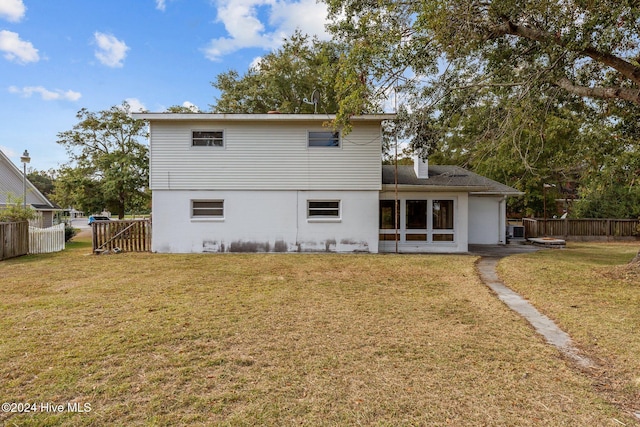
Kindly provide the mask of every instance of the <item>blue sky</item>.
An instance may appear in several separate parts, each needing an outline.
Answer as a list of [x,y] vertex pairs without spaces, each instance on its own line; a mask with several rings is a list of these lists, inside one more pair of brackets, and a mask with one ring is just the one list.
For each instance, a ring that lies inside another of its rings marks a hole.
[[173,105],[192,105],[207,112],[218,94],[210,83],[220,73],[234,68],[242,74],[262,55],[282,44],[282,39],[299,28],[306,33],[328,38],[324,30],[326,7],[312,0],[16,0],[0,0],[0,149],[18,165],[21,153],[27,148],[32,158],[30,166],[40,170],[55,169],[69,160],[64,148],[56,143],[58,133],[71,129],[77,123],[76,114],[82,107],[97,112],[128,101],[135,110],[162,111]]

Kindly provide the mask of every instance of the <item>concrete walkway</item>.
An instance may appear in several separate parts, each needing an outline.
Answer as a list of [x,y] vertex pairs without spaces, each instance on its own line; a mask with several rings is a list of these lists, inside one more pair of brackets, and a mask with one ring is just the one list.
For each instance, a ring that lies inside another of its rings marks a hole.
[[493,253],[485,251],[477,263],[478,272],[482,281],[497,294],[498,298],[502,301],[510,308],[525,318],[546,341],[557,348],[567,357],[583,368],[591,368],[597,366],[594,362],[588,358],[579,354],[579,350],[573,346],[570,336],[559,328],[551,319],[541,313],[532,305],[521,296],[504,285],[497,275],[496,268],[500,258],[507,255],[508,249],[501,251],[495,249]]

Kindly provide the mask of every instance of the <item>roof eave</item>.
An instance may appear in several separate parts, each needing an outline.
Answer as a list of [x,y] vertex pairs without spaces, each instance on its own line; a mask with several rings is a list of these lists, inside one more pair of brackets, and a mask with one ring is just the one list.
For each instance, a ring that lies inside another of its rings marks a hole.
[[[418,191],[425,192],[429,191],[434,192],[475,192],[488,191],[489,189],[485,187],[471,186],[433,185],[419,184],[398,184],[398,191]],[[395,191],[395,185],[393,184],[382,184],[382,191]]]
[[494,195],[513,196],[521,196],[525,194],[524,192],[516,191],[483,191],[481,192],[470,192],[471,195]]
[[[261,121],[322,121],[333,120],[337,117],[333,114],[251,114],[207,113],[131,113],[132,118],[141,120],[158,121]],[[383,114],[377,114],[354,116],[349,119],[352,121],[360,122],[364,121],[377,122],[396,119],[396,115],[392,113],[385,113]]]

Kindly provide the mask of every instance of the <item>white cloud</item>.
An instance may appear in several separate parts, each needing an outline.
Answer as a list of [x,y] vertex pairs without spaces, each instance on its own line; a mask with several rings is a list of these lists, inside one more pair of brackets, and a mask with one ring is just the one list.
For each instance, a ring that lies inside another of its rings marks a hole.
[[258,69],[262,62],[263,58],[264,57],[259,56],[259,57],[254,58],[250,64],[249,69]]
[[195,113],[196,113],[200,112],[199,108],[194,104],[188,101],[184,101],[186,102],[183,102],[182,106],[189,109]]
[[128,98],[124,101],[129,104],[131,113],[132,112],[142,112],[147,111],[146,107],[144,105],[139,99],[135,98]]
[[0,145],[0,151],[2,151],[7,157],[11,158],[16,157],[18,156],[18,152],[8,147]]
[[[288,37],[298,28],[305,34],[316,35],[322,39],[328,39],[329,35],[324,28],[326,21],[327,9],[325,3],[316,3],[316,0],[217,0],[217,21],[223,24],[229,36],[213,39],[203,51],[209,60],[217,61],[228,54],[244,48],[254,48],[273,49],[281,45],[283,38]],[[262,22],[259,16],[259,12],[266,12],[266,21]]]
[[24,17],[26,9],[24,5],[22,0],[0,0],[0,17],[4,18],[10,22],[18,22]]
[[123,62],[129,49],[125,42],[118,39],[112,35],[98,32],[94,32],[94,38],[98,48],[95,52],[96,58],[104,65],[114,68],[118,68],[123,66]]
[[24,97],[30,97],[34,94],[39,94],[43,100],[48,101],[56,100],[77,101],[82,97],[81,93],[70,90],[65,91],[58,89],[52,91],[40,86],[29,86],[21,89],[15,86],[10,86],[8,89],[9,93],[18,94]]
[[4,56],[7,60],[25,64],[29,62],[35,62],[39,61],[38,49],[35,49],[31,43],[26,41],[21,40],[17,33],[5,30],[1,30],[0,33],[0,51],[5,52]]
[[156,9],[163,11],[165,11],[166,7],[166,1],[164,0],[156,0]]
[[331,37],[324,27],[328,22],[327,17],[327,8],[324,3],[313,0],[302,0],[295,2],[281,1],[277,1],[272,8],[272,12],[270,16],[270,24],[277,27],[279,31],[286,36],[290,36],[296,29],[300,29],[303,33],[317,36],[323,40],[327,40]]

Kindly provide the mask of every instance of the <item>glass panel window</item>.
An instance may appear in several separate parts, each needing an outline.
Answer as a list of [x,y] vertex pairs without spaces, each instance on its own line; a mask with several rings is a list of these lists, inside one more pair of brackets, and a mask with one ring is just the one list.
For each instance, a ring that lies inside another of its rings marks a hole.
[[308,218],[340,218],[340,201],[334,200],[332,201],[308,201]]
[[395,229],[395,224],[394,215],[397,211],[398,218],[397,219],[399,228],[400,226],[399,210],[395,209],[394,204],[394,200],[380,200],[380,222],[379,229]]
[[421,234],[407,233],[405,237],[406,239],[406,241],[427,241],[427,234]]
[[223,131],[220,130],[216,131],[192,131],[192,146],[196,146],[217,147],[221,148],[225,146],[224,145]]
[[212,218],[223,218],[224,214],[224,200],[204,200],[198,201],[194,200],[192,203],[192,217],[196,217],[201,218],[205,217]]
[[[382,241],[395,241],[396,239],[396,235],[394,234],[379,234],[379,240]],[[400,239],[400,236],[398,236],[398,239]]]
[[308,147],[340,147],[340,136],[339,132],[325,131],[308,131]]
[[454,205],[453,200],[434,200],[432,212],[433,212],[433,230],[440,230],[444,229],[449,230],[453,230],[454,226]]
[[406,229],[427,229],[427,200],[406,200]]
[[454,235],[452,234],[433,234],[432,238],[434,242],[453,242],[454,240]]

